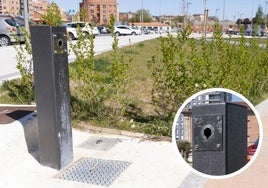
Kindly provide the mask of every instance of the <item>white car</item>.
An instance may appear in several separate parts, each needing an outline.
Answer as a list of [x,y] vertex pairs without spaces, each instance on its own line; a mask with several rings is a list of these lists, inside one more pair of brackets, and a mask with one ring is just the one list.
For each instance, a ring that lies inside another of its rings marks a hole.
[[72,40],[74,40],[78,38],[77,29],[76,28],[72,28],[72,27],[66,25],[66,29],[68,38]]
[[[98,31],[97,27],[92,27],[89,23],[83,22],[71,22],[66,24],[66,29],[68,30],[68,28],[72,28],[76,30],[76,34],[77,32],[78,27],[80,27],[81,28],[83,33],[86,34],[92,34],[94,39],[95,37],[95,36],[99,35],[99,31]],[[70,32],[72,30],[70,29],[69,29]],[[75,39],[78,37],[73,38]],[[72,34],[74,34],[73,31]],[[68,31],[66,32],[68,33]]]
[[135,29],[128,26],[116,26],[114,32],[117,36],[124,35],[140,35],[141,33],[142,32],[138,29]]

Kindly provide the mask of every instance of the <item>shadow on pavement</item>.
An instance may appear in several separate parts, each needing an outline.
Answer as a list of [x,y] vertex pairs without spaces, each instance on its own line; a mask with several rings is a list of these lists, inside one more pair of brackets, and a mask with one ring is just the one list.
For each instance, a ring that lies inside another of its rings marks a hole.
[[38,132],[37,117],[36,119],[37,113],[35,112],[32,113],[19,120],[21,123],[23,127],[25,139],[28,151],[35,159],[36,160],[40,163],[39,144],[38,136]]
[[34,111],[35,111],[36,107],[30,107],[12,106],[1,106],[0,109],[0,124],[8,124],[20,119],[26,116]]

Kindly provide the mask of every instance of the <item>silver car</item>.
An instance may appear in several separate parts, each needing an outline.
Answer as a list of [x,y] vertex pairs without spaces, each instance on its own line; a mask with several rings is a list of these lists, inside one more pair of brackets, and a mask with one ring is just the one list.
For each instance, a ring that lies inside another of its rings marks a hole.
[[79,26],[81,28],[83,33],[86,34],[90,34],[90,32],[93,36],[94,39],[97,35],[99,35],[100,34],[98,29],[96,28],[98,27],[92,27],[89,23],[85,22],[69,22],[71,23],[67,23],[66,26],[66,27],[70,27],[73,28],[78,29]]
[[15,42],[23,42],[24,40],[24,38],[21,33],[19,27],[21,27],[23,26],[20,21],[16,18],[10,15],[8,15],[0,14],[0,46],[7,46]]

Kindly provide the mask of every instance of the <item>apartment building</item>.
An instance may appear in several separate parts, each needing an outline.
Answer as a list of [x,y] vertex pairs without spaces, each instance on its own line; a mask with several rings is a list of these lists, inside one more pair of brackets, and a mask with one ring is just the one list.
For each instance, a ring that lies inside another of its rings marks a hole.
[[86,21],[91,22],[97,25],[106,25],[109,21],[110,15],[112,14],[116,17],[116,21],[118,21],[118,5],[117,0],[82,0],[82,1],[80,4],[80,10],[83,10],[85,13],[85,17],[83,21]]
[[[28,0],[28,6],[29,18],[34,21],[38,21],[36,22],[42,21],[42,15],[47,11],[48,7],[51,4],[46,0]],[[0,14],[6,14],[19,15],[23,15],[23,0],[0,0]],[[69,21],[69,15],[62,10],[61,9],[61,14],[63,21]]]
[[21,8],[20,0],[0,0],[0,14],[14,14],[19,15],[20,13],[20,9],[21,11],[20,6]]
[[[19,15],[23,15],[23,0],[0,0],[0,14],[8,14]],[[35,12],[42,14],[46,11],[49,4],[50,3],[46,0],[28,0],[28,6],[29,16],[30,18],[34,18],[35,16]]]

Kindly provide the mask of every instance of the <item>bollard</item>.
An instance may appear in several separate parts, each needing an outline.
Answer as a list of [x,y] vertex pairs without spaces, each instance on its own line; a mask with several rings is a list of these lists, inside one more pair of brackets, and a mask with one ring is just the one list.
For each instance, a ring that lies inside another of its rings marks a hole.
[[240,105],[229,103],[219,103],[217,104],[210,104],[193,106],[193,135],[192,139],[193,155],[193,168],[203,173],[210,175],[224,175],[229,174],[238,170],[246,164],[247,152],[247,108]]
[[33,59],[34,71],[34,77],[36,101],[37,108],[38,130],[40,162],[43,165],[57,169],[61,169],[73,160],[73,151],[72,134],[70,112],[70,98],[68,60],[67,53],[67,46],[66,27],[35,26],[31,28],[31,38]]

